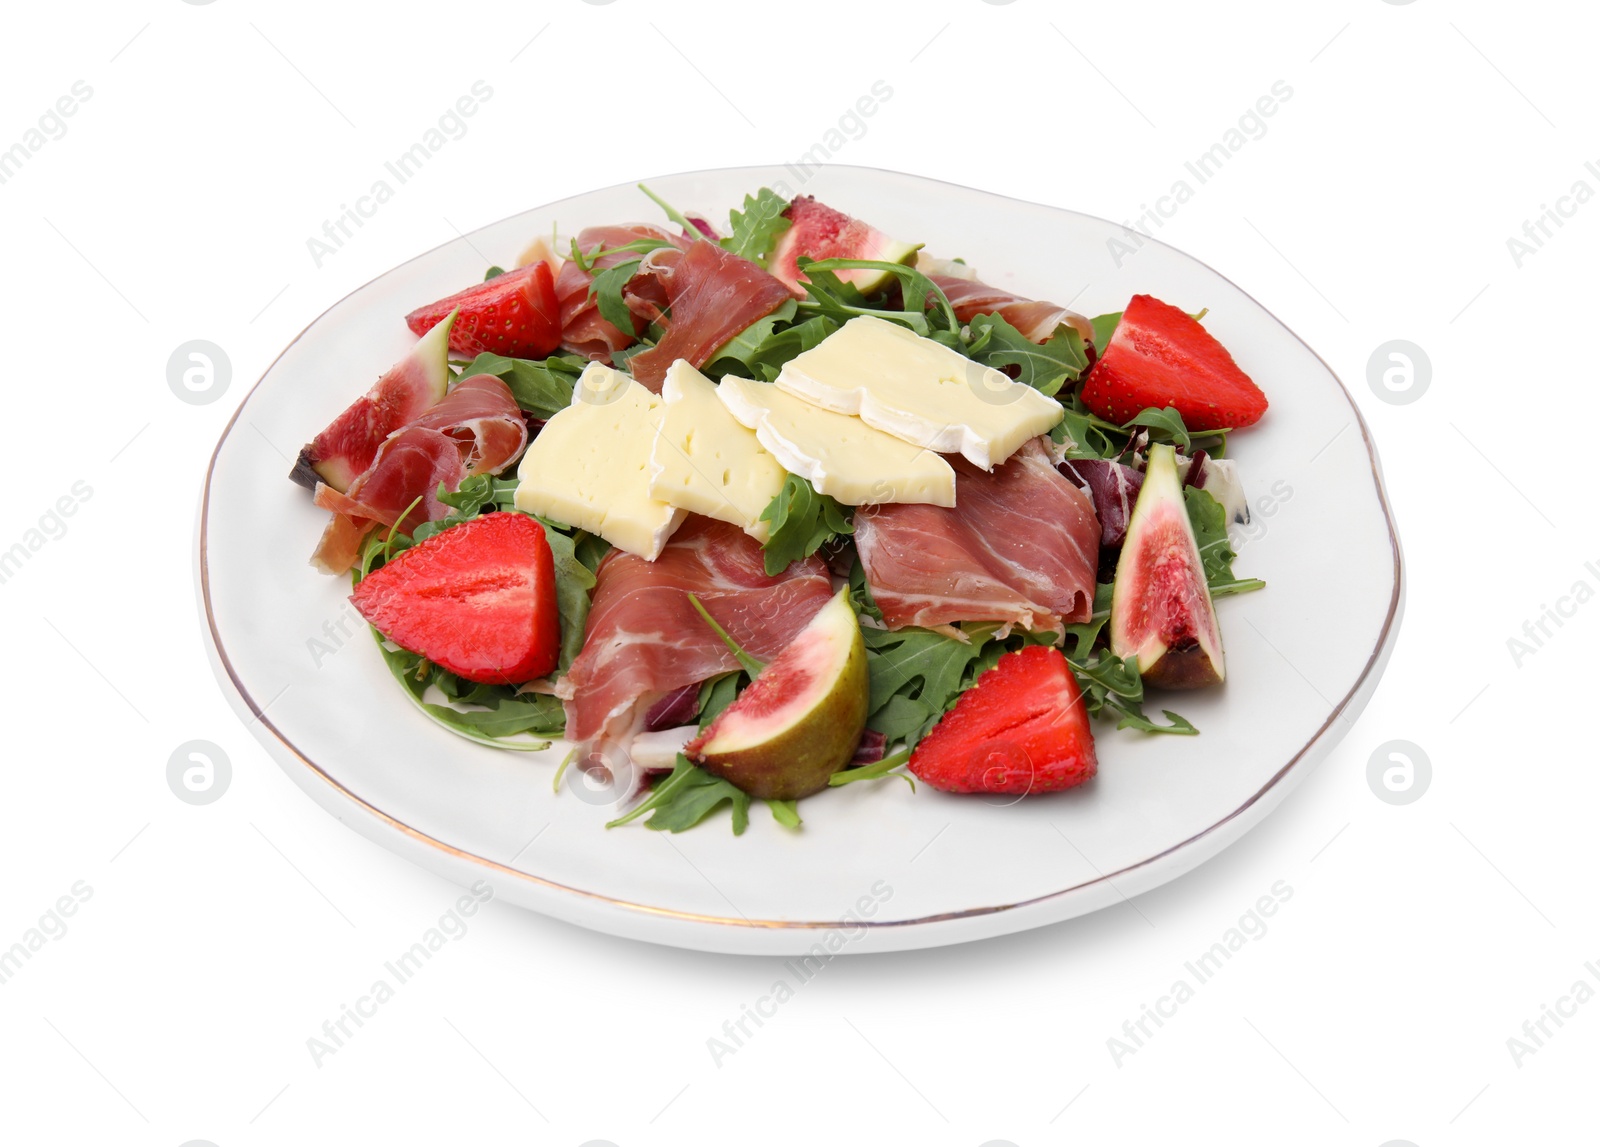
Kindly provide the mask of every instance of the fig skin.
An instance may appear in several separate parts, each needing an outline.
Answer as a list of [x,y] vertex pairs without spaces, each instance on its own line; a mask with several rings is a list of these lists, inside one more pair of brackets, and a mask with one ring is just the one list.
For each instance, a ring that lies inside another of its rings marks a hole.
[[1197,639],[1189,637],[1168,648],[1148,669],[1141,668],[1141,676],[1147,685],[1168,690],[1182,690],[1204,688],[1220,683],[1222,679],[1214,663]]

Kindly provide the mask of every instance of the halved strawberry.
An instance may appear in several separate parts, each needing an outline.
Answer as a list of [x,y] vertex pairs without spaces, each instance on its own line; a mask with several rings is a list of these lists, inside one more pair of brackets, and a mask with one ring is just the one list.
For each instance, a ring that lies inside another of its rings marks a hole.
[[1134,295],[1088,376],[1082,392],[1083,401],[1095,414],[1121,425],[1148,407],[1176,407],[1191,432],[1246,427],[1261,419],[1269,404],[1264,394],[1236,363],[1227,350],[1192,316],[1149,295]]
[[350,599],[362,616],[395,643],[470,681],[493,684],[519,684],[551,672],[558,662],[560,628],[552,554],[542,526],[529,515],[496,511],[445,530],[407,550],[361,580]]
[[1098,767],[1088,715],[1079,686],[1061,650],[1052,647],[1031,646],[1002,655],[995,667],[985,672],[916,746],[909,761],[910,772],[934,788],[953,793],[1041,793],[1073,787],[1094,777]]
[[561,337],[560,308],[549,263],[541,261],[510,271],[411,312],[405,319],[410,330],[420,335],[457,307],[461,310],[450,335],[450,350],[463,354],[494,353],[510,357],[543,358],[556,349]]

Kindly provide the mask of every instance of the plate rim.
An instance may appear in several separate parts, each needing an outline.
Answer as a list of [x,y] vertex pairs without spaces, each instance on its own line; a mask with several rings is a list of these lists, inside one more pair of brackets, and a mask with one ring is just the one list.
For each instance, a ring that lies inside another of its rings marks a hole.
[[[223,428],[208,460],[198,516],[198,591],[211,644],[232,687],[254,718],[291,756],[343,797],[384,825],[441,854],[546,889],[611,907],[690,923],[766,931],[865,928],[875,930],[909,929],[1034,907],[1101,884],[1115,888],[1115,879],[1158,863],[1218,833],[1273,791],[1325,738],[1333,726],[1368,685],[1375,686],[1394,640],[1404,598],[1404,565],[1402,549],[1375,442],[1362,412],[1341,377],[1296,331],[1244,289],[1202,259],[1151,236],[1146,240],[1189,259],[1234,289],[1298,342],[1327,372],[1350,407],[1359,428],[1392,556],[1392,589],[1383,624],[1360,674],[1307,741],[1262,786],[1226,815],[1188,837],[1134,863],[1057,890],[1000,905],[975,907],[899,920],[775,920],[719,916],[641,903],[560,883],[459,848],[410,825],[353,792],[303,751],[271,720],[240,679],[219,632],[211,595],[208,544],[212,489],[218,459],[249,402],[283,357],[333,310],[387,276],[460,240],[451,238],[379,273],[333,302],[307,324],[283,347],[245,394]],[[1117,223],[1079,210],[1041,203],[914,173],[856,164],[822,164],[823,169],[889,175],[985,195],[1026,206],[1072,215],[1115,228]],[[627,180],[530,207],[473,229],[478,231],[586,194],[622,189],[641,180]],[[650,175],[643,180],[718,175],[772,165],[734,165]],[[1218,853],[1214,851],[1174,875],[1193,870]],[[282,756],[271,754],[286,769]],[[1224,841],[1219,852],[1235,841]]]

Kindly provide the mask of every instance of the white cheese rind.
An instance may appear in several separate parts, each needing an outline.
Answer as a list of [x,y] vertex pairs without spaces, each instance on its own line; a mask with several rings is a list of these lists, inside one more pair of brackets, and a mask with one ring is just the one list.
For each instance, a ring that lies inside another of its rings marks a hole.
[[515,507],[598,535],[618,548],[654,561],[685,516],[684,511],[652,497],[649,491],[649,459],[663,411],[662,400],[627,375],[599,363],[590,363],[578,380],[571,405],[553,415],[529,446],[518,468],[519,485],[514,500]]
[[662,386],[663,411],[650,455],[649,490],[651,496],[680,509],[729,522],[764,544],[768,536],[769,525],[759,516],[781,491],[788,474],[782,464],[761,444],[756,434],[736,419],[718,397],[718,386],[681,358],[669,367]]
[[949,463],[935,453],[868,426],[861,419],[828,410],[766,384],[729,376],[718,386],[718,396],[737,421],[755,431],[759,441],[788,471],[806,478],[819,491],[847,505],[887,503],[924,503],[947,507],[955,506],[955,474]]
[[865,423],[908,442],[942,453],[959,453],[986,471],[1007,459],[1024,442],[1050,430],[1063,416],[1060,402],[898,324],[872,316],[860,316],[784,365],[775,383],[782,390],[839,413],[858,415]]

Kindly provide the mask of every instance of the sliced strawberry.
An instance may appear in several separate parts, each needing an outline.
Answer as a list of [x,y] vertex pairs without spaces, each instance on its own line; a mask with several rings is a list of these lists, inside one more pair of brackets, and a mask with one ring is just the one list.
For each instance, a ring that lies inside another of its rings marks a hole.
[[350,599],[362,616],[395,644],[419,654],[469,681],[494,684],[519,684],[548,673],[557,666],[560,632],[552,554],[542,526],[530,516],[512,512],[494,512],[445,530],[407,550],[360,581]]
[[1148,295],[1134,295],[1086,380],[1082,393],[1083,401],[1097,416],[1122,424],[1147,407],[1176,407],[1190,431],[1248,427],[1258,421],[1269,407],[1265,395],[1235,362],[1231,355],[1199,322],[1183,311]]
[[1096,775],[1097,761],[1088,715],[1078,684],[1061,650],[1052,647],[1031,646],[1003,655],[916,746],[909,761],[909,771],[929,785],[946,792],[1022,794],[1055,791],[1083,783]]
[[493,353],[512,357],[543,358],[556,349],[561,337],[560,308],[549,263],[542,261],[505,273],[416,310],[405,316],[409,329],[420,335],[457,307],[461,310],[450,335],[450,350],[463,354]]

